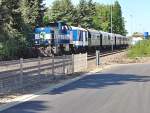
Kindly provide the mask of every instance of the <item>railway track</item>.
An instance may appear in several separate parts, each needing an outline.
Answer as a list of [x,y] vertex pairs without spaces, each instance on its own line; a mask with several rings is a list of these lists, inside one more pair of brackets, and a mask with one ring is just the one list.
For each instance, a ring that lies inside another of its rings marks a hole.
[[[100,52],[100,57],[108,56],[111,55],[122,52],[127,51],[125,50],[114,50],[113,52],[111,51],[106,51]],[[0,61],[0,66],[7,65],[13,65],[18,64],[19,60],[12,60],[10,61]],[[39,58],[30,58],[28,59],[24,59],[24,63],[28,63],[31,62],[31,63],[39,60],[37,59]],[[88,61],[91,60],[96,59],[96,54],[94,53],[88,53]],[[43,60],[47,60],[51,57],[44,57]],[[59,58],[60,60],[61,56],[57,56],[56,59]]]
[[[120,53],[125,51],[127,50],[114,50],[113,52],[111,51],[100,52],[100,57],[103,57],[115,54]],[[88,56],[88,61],[91,60],[96,59],[96,54],[95,53],[93,54],[94,53],[89,53]]]

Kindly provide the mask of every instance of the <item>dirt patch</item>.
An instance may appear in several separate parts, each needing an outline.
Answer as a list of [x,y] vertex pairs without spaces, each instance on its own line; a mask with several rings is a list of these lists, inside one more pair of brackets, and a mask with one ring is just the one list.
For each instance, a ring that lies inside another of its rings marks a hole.
[[126,51],[124,52],[123,52],[111,55],[107,56],[101,58],[102,64],[122,64],[137,63],[146,63],[150,62],[150,57],[138,57],[134,59],[132,59],[128,58],[127,53],[127,51]]
[[57,85],[59,83],[61,83],[65,81],[76,77],[81,75],[82,74],[86,72],[79,72],[81,73],[76,73],[68,75],[65,75],[58,78],[56,78],[53,80],[49,81],[45,81],[34,84],[23,88],[12,91],[6,94],[0,94],[0,105],[3,105],[9,103],[13,101],[13,99],[27,95],[34,94],[34,93],[46,88]]

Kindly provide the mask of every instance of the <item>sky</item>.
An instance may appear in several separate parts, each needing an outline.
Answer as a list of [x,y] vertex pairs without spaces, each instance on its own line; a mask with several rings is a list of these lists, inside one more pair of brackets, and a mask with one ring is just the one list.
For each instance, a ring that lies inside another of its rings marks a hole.
[[[150,0],[118,0],[122,8],[123,16],[125,18],[126,24],[125,22],[126,28],[129,34],[127,35],[129,35],[134,32],[142,32],[140,33],[146,32],[150,32]],[[114,3],[115,0],[93,0],[94,2],[108,4]],[[46,6],[50,6],[54,0],[45,0]],[[72,3],[77,4],[78,4],[79,0],[72,0]]]

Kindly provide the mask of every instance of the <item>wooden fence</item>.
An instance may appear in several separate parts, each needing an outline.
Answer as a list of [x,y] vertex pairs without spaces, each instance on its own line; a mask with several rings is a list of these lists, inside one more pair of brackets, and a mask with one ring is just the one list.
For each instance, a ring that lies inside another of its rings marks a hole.
[[78,54],[74,55],[60,56],[48,58],[40,58],[40,57],[36,59],[23,59],[21,58],[20,60],[10,61],[0,62],[0,93],[6,93],[12,91],[12,90],[20,88],[37,83],[43,81],[51,81],[58,78],[65,76],[63,75],[71,74],[75,72],[79,72],[86,69],[87,67],[87,53],[83,54]]

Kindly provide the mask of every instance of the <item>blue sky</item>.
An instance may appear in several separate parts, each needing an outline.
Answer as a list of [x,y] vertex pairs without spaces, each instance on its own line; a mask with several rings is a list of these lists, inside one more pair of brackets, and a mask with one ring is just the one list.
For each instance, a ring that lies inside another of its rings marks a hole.
[[[125,17],[126,24],[126,28],[130,35],[133,32],[141,32],[148,31],[149,33],[150,29],[149,31],[150,25],[150,1],[148,0],[118,0],[121,5],[123,13],[124,19]],[[101,3],[110,4],[116,0],[92,0],[95,2]],[[47,6],[51,5],[54,0],[45,0]],[[76,4],[80,1],[78,0],[72,0],[74,4]]]

